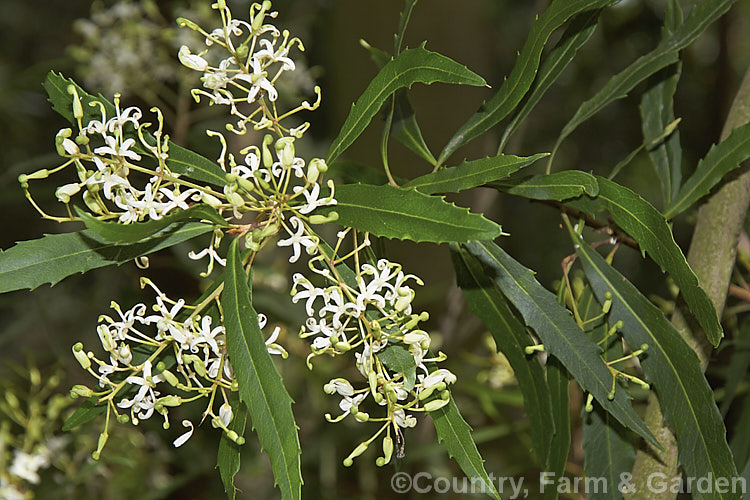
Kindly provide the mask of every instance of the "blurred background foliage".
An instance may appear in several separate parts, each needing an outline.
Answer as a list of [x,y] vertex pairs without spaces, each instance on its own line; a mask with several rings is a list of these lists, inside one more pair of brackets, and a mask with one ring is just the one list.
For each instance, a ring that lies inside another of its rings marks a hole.
[[[178,14],[201,21],[211,13],[207,2],[196,0],[151,1],[7,0],[0,2],[0,179],[1,249],[7,249],[16,241],[80,228],[41,220],[15,181],[18,174],[57,165],[53,136],[65,123],[49,108],[41,83],[49,69],[71,76],[91,92],[121,92],[126,105],[163,107],[175,141],[213,158],[219,150],[202,132],[218,123],[215,110],[196,106],[186,91],[197,82],[175,61],[178,46],[192,41],[172,21]],[[199,264],[189,260],[184,245],[152,257],[149,271],[140,271],[132,264],[71,277],[54,287],[0,295],[0,376],[22,401],[36,402],[31,381],[18,375],[38,366],[42,377],[59,376],[58,392],[85,380],[69,351],[75,341],[96,342],[95,321],[115,299],[126,308],[142,300],[137,278],[144,273],[159,283],[167,294],[190,298],[200,295]],[[496,475],[537,477],[521,397],[510,370],[479,322],[466,312],[450,266],[447,247],[380,241],[377,249],[426,281],[414,305],[431,313],[429,327],[459,378],[454,391],[463,415],[473,427],[488,470]],[[427,39],[427,48],[454,58],[487,79],[494,89],[445,86],[415,86],[409,94],[428,145],[436,152],[485,99],[489,98],[511,69],[536,15],[549,3],[544,0],[424,0],[416,7],[405,41],[412,48]],[[66,443],[68,462],[48,470],[36,492],[38,498],[221,498],[221,484],[214,466],[219,434],[204,425],[184,447],[173,451],[170,444],[182,429],[162,431],[159,422],[144,422],[139,429],[119,425],[98,465],[87,459],[100,429],[96,424],[81,429]],[[358,423],[327,424],[322,415],[336,412],[336,402],[322,393],[322,384],[339,373],[338,360],[317,360],[311,373],[304,365],[308,347],[295,336],[304,313],[288,300],[290,269],[285,257],[265,254],[256,273],[256,308],[286,327],[283,340],[291,357],[278,365],[293,398],[302,446],[306,498],[388,498],[394,495],[389,484],[393,468],[376,469],[372,452],[347,469],[340,462],[363,436]],[[323,105],[310,119],[313,124],[298,152],[307,158],[324,153],[357,97],[377,71],[359,40],[389,51],[403,1],[277,0],[278,24],[304,40],[306,67],[281,95],[309,95],[315,81],[323,88]],[[625,0],[604,12],[597,31],[512,140],[505,152],[526,155],[550,150],[559,131],[581,103],[613,75],[657,44],[664,6],[661,0]],[[750,1],[740,1],[682,54],[683,68],[675,102],[683,146],[683,169],[687,175],[716,140],[739,81],[750,61]],[[571,252],[556,210],[480,188],[455,199],[501,223],[507,234],[501,244],[524,265],[538,271],[538,280],[551,288],[560,277],[559,261]],[[557,168],[577,168],[605,175],[642,141],[639,113],[640,88],[629,97],[612,104],[577,130],[556,155]],[[406,458],[397,464],[399,470],[449,476],[460,473],[435,441],[433,427],[428,422],[407,434]],[[237,485],[246,497],[275,498],[269,463],[252,437],[245,445]],[[617,265],[644,290],[667,301],[672,299],[656,266],[625,247],[617,255]],[[618,179],[658,206],[658,182],[645,154],[639,154]],[[381,123],[375,123],[347,153],[345,160],[378,170]],[[390,162],[396,176],[410,177],[429,172],[430,166],[393,141]],[[495,154],[497,143],[490,134],[457,152],[448,164]],[[691,231],[690,213],[675,221],[675,238],[686,249]],[[567,472],[581,473],[582,449],[572,447]],[[37,188],[36,199],[53,203],[54,184]],[[246,12],[250,1],[230,2],[237,17]],[[721,364],[714,363],[708,378],[722,380]],[[746,309],[739,303],[727,311],[731,316]],[[11,432],[23,432],[2,415]],[[581,397],[571,400],[577,416]],[[259,138],[243,136],[241,146]],[[686,10],[694,0],[681,2]]]

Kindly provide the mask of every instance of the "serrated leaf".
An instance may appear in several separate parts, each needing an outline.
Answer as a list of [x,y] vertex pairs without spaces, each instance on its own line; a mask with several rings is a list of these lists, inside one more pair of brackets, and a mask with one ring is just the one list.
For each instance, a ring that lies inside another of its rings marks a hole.
[[598,346],[589,339],[571,317],[568,311],[558,303],[554,295],[542,287],[533,276],[533,272],[513,259],[498,246],[491,242],[475,241],[462,245],[462,250],[469,253],[481,262],[488,276],[522,315],[527,325],[534,329],[549,353],[559,359],[566,369],[576,379],[583,390],[589,392],[603,407],[623,424],[651,443],[657,443],[651,433],[629,403],[629,398],[624,390],[615,391],[613,401],[608,398],[612,385],[612,374],[601,359]]
[[553,416],[551,399],[543,368],[537,359],[526,355],[524,349],[532,344],[524,326],[515,318],[502,295],[488,278],[481,265],[472,255],[452,247],[451,255],[456,273],[458,284],[461,288],[470,311],[480,319],[493,336],[499,351],[504,354],[512,368],[524,398],[525,411],[530,421],[532,443],[539,464],[542,468],[547,464],[553,437],[557,424]]
[[538,103],[546,92],[574,58],[577,52],[592,36],[598,25],[598,18],[602,9],[596,9],[574,16],[557,44],[549,53],[541,63],[536,78],[530,91],[526,97],[522,106],[516,110],[511,121],[506,127],[497,152],[503,151],[509,139],[523,121]]
[[708,194],[713,187],[717,185],[726,174],[739,167],[741,163],[750,158],[750,122],[733,130],[727,139],[717,144],[713,145],[705,157],[699,162],[695,172],[689,177],[680,189],[673,202],[665,211],[664,215],[667,219],[671,219],[691,206],[702,197]]
[[404,375],[404,382],[403,389],[406,391],[411,391],[415,385],[416,379],[416,364],[413,355],[408,352],[405,348],[399,345],[388,344],[386,348],[377,353],[378,359],[390,370],[396,373],[400,373]]
[[501,227],[478,214],[472,214],[467,209],[448,203],[441,198],[429,196],[414,190],[405,190],[388,185],[376,186],[357,184],[336,186],[335,195],[337,205],[318,210],[321,214],[335,211],[340,215],[337,223],[379,236],[390,238],[407,239],[418,242],[436,242],[467,241],[477,239],[492,239],[500,235]]
[[[95,96],[89,94],[81,87],[72,80],[51,71],[48,75],[43,85],[55,110],[72,124],[77,123],[73,116],[72,103],[72,96],[67,92],[67,88],[71,85],[75,86],[82,103],[84,115],[81,122],[87,124],[91,119],[101,120],[101,112],[99,106],[89,106],[93,102],[98,102],[104,105],[108,118],[113,117],[116,113],[114,105],[101,95]],[[200,181],[222,186],[226,184],[225,173],[215,162],[182,147],[170,141],[168,154],[167,165],[173,173],[182,174]],[[126,137],[131,137],[136,140],[136,145],[133,149],[144,155],[151,156],[151,153],[141,146],[136,132],[131,128],[126,127],[124,131]],[[144,131],[144,137],[155,145],[155,140],[152,135]]]
[[735,0],[709,0],[695,4],[686,20],[667,37],[661,40],[657,47],[650,52],[639,58],[619,73],[610,78],[604,86],[590,99],[581,104],[573,117],[563,128],[554,148],[555,152],[562,141],[580,125],[613,101],[624,98],[637,85],[663,68],[678,62],[679,58],[679,52],[697,38],[704,29],[728,10]]
[[532,164],[539,159],[549,155],[546,153],[540,153],[529,157],[521,157],[510,155],[501,155],[463,162],[458,166],[451,168],[446,168],[414,179],[401,186],[405,188],[413,188],[425,194],[457,192],[504,178]]
[[[732,478],[737,475],[730,449],[727,445],[724,424],[713,398],[712,390],[704,376],[697,356],[658,308],[654,305],[586,243],[569,227],[570,234],[575,243],[576,252],[597,298],[601,303],[606,299],[605,294],[611,294],[612,306],[609,314],[612,321],[622,321],[624,325],[621,332],[626,342],[633,348],[647,343],[648,351],[639,359],[646,378],[653,386],[658,396],[662,411],[677,440],[679,461],[688,477]],[[713,498],[728,499],[739,498],[739,494],[722,494],[716,488],[713,495],[694,490],[695,498]]]
[[530,177],[494,182],[488,185],[509,194],[536,200],[553,200],[560,201],[579,197],[585,194],[589,196],[596,196],[600,190],[595,176],[582,171],[568,170],[545,175],[537,175]]
[[692,313],[704,329],[711,343],[715,346],[720,342],[723,332],[712,302],[704,290],[700,287],[696,276],[688,264],[684,255],[677,244],[665,219],[651,204],[629,189],[605,178],[597,176],[600,191],[598,196],[594,198],[583,197],[566,202],[567,205],[593,215],[605,209],[609,212],[617,225],[638,242],[644,254],[647,252],[654,261],[664,270],[668,272],[680,289]]
[[484,133],[502,120],[519,104],[534,81],[543,49],[551,34],[572,17],[583,12],[600,8],[612,4],[616,0],[555,0],[535,22],[513,69],[496,94],[487,102],[455,133],[439,155],[438,164],[442,164],[457,149]]
[[[225,491],[229,500],[235,499],[237,489],[233,482],[235,475],[240,471],[241,446],[236,443],[227,437],[226,433],[222,433],[219,445],[217,457],[217,465]],[[233,413],[233,418],[228,427],[231,430],[236,432],[240,436],[244,435],[247,419],[248,411],[244,404],[241,403],[236,393],[232,392],[229,396],[229,400]]]
[[33,289],[45,283],[53,285],[67,276],[114,264],[119,265],[137,258],[191,239],[211,231],[213,227],[198,223],[189,223],[178,227],[168,227],[144,241],[136,244],[116,244],[105,241],[93,231],[85,230],[81,232],[47,235],[39,239],[19,242],[8,250],[0,252],[0,293],[23,289]]
[[252,305],[251,289],[240,256],[238,239],[234,239],[229,247],[225,277],[225,285],[220,300],[224,316],[223,320],[226,331],[227,350],[239,388],[240,399],[248,408],[253,428],[258,436],[262,448],[269,455],[276,485],[280,488],[283,499],[301,499],[300,448],[297,429],[291,407],[292,401],[266,348],[264,337],[258,325],[257,314]]
[[364,130],[388,97],[400,88],[408,88],[416,82],[428,84],[437,82],[481,86],[486,84],[484,79],[447,57],[435,52],[429,51],[421,47],[405,50],[395,58],[386,64],[371,82],[353,106],[338,135],[331,145],[325,161],[330,164],[345,150],[349,147]]
[[132,243],[140,241],[151,236],[172,224],[184,221],[198,221],[207,220],[220,227],[228,227],[229,225],[221,215],[208,205],[198,204],[187,209],[178,211],[161,218],[161,219],[129,224],[124,224],[117,222],[105,222],[75,207],[77,213],[88,229],[94,231],[105,241],[116,243]]
[[[551,443],[549,457],[543,469],[546,472],[555,474],[550,478],[554,480],[564,476],[571,442],[569,390],[569,375],[558,358],[549,358],[546,365],[547,383],[550,391],[552,415],[556,423],[555,430]],[[558,498],[558,488],[549,486],[544,489],[544,500],[554,500]]]
[[83,424],[105,413],[108,407],[106,403],[98,404],[99,397],[93,396],[83,402],[70,417],[67,418],[63,425],[61,430],[65,432],[70,431]]
[[472,429],[462,417],[451,396],[450,404],[429,413],[435,426],[439,442],[443,444],[451,458],[455,460],[469,479],[480,478],[484,483],[484,487],[480,490],[497,500],[501,499],[493,483],[490,479],[484,467],[482,458],[477,449],[471,434]]

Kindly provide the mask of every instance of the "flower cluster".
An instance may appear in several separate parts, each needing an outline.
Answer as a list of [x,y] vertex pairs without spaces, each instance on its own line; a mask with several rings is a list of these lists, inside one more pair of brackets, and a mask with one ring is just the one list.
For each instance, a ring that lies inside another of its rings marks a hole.
[[[105,220],[114,219],[124,224],[160,218],[177,209],[187,209],[191,202],[203,200],[212,193],[212,189],[179,179],[179,175],[170,171],[167,162],[169,158],[169,136],[163,133],[163,117],[157,107],[152,109],[157,113],[158,127],[149,132],[150,122],[140,123],[144,113],[137,106],[121,109],[119,95],[115,95],[114,106],[109,106],[102,101],[93,99],[88,101],[89,110],[84,113],[84,106],[77,87],[71,83],[66,89],[72,99],[73,114],[79,131],[74,135],[71,128],[60,129],[56,137],[57,152],[68,161],[53,170],[39,170],[32,174],[19,176],[19,181],[34,205],[45,218],[62,221],[74,219],[69,204],[73,196],[81,193],[84,204],[92,214]],[[75,168],[78,180],[57,187],[56,198],[66,205],[69,217],[48,216],[33,200],[28,191],[30,180],[45,178],[71,166]],[[138,176],[143,178],[143,186],[138,186]],[[149,162],[143,161],[143,155],[147,156]]]
[[[380,466],[403,454],[403,429],[415,426],[417,413],[438,410],[450,402],[449,386],[457,379],[450,371],[435,366],[446,356],[430,354],[430,335],[418,327],[429,315],[411,311],[419,278],[403,272],[399,264],[383,259],[360,262],[360,252],[370,244],[367,233],[360,245],[356,231],[343,230],[333,251],[319,239],[312,226],[337,220],[334,182],[322,180],[329,166],[319,157],[306,161],[297,154],[295,143],[307,130],[309,122],[291,128],[281,122],[303,110],[314,110],[321,100],[318,87],[316,104],[304,103],[284,113],[277,109],[278,91],[275,86],[282,74],[295,69],[291,48],[304,49],[300,41],[265,21],[276,16],[269,1],[251,5],[249,22],[234,19],[224,0],[211,4],[221,15],[221,27],[207,31],[185,18],[177,21],[205,37],[205,50],[195,54],[183,45],[178,54],[182,64],[201,73],[202,88],[192,90],[197,101],[206,96],[211,104],[228,105],[230,120],[225,129],[242,135],[251,128],[264,132],[261,142],[233,152],[222,132],[205,131],[222,145],[212,173],[218,187],[203,186],[190,179],[190,168],[182,168],[166,133],[161,112],[156,107],[158,126],[143,122],[143,112],[134,106],[122,109],[117,94],[112,105],[83,91],[72,83],[67,87],[78,132],[68,128],[57,133],[57,150],[67,161],[55,170],[43,170],[18,178],[28,195],[28,181],[46,177],[72,165],[78,180],[58,187],[56,197],[68,207],[68,217],[50,217],[35,204],[42,215],[57,221],[76,219],[68,205],[79,192],[92,217],[129,224],[158,219],[200,203],[216,225],[207,248],[189,254],[190,259],[209,258],[207,277],[215,265],[227,264],[219,246],[224,236],[242,238],[247,249],[245,266],[252,267],[256,253],[273,241],[292,252],[288,262],[295,263],[305,253],[314,276],[293,275],[292,301],[304,301],[308,317],[299,335],[312,341],[310,359],[324,354],[332,356],[352,354],[353,373],[359,373],[363,383],[353,383],[343,377],[329,381],[324,392],[340,396],[341,416],[326,418],[334,423],[350,415],[359,422],[382,422],[378,431],[355,449],[344,462],[347,466],[383,433],[383,456],[376,461]],[[237,444],[245,440],[228,427],[234,415],[228,396],[239,388],[227,353],[223,311],[214,305],[223,288],[217,286],[199,303],[190,307],[184,299],[171,300],[149,280],[141,280],[156,293],[153,305],[138,304],[126,311],[113,301],[114,316],[101,315],[97,331],[105,356],[100,358],[77,342],[72,352],[82,367],[98,381],[98,387],[74,386],[72,395],[97,398],[108,407],[107,420],[93,456],[98,458],[107,439],[110,418],[137,424],[158,414],[169,428],[170,409],[204,398],[208,401],[203,415]],[[276,342],[280,329],[274,329],[265,344],[268,353],[286,357],[286,350]],[[193,422],[182,420],[188,431],[173,443],[179,447],[193,434]],[[339,257],[339,251],[348,234],[354,236],[353,250]],[[257,316],[260,329],[268,322],[264,315]],[[371,417],[366,408],[379,412]]]
[[[336,269],[335,263],[351,257],[358,263],[360,250],[370,244],[366,237],[364,242],[343,258],[318,256],[310,260],[310,268],[323,277],[329,286],[316,286],[299,272],[293,276],[292,302],[304,301],[308,317],[300,333],[300,337],[312,339],[309,359],[324,354],[334,356],[354,353],[355,365],[363,379],[363,387],[357,388],[346,378],[335,378],[324,386],[325,393],[342,397],[339,403],[342,414],[335,418],[325,415],[330,422],[338,422],[350,415],[360,422],[382,422],[380,429],[368,440],[360,444],[343,463],[351,466],[353,458],[364,452],[368,445],[384,431],[383,446],[384,455],[376,461],[380,466],[390,462],[393,450],[392,431],[401,444],[402,429],[416,425],[416,419],[411,413],[437,410],[450,402],[448,386],[457,379],[448,369],[435,369],[434,364],[446,358],[441,352],[435,358],[429,352],[431,339],[427,332],[418,328],[420,322],[428,319],[428,313],[413,314],[412,304],[415,294],[410,283],[423,284],[416,275],[405,274],[399,264],[381,258],[375,265],[364,263],[356,267],[356,276],[347,281]],[[362,410],[369,396],[381,409],[383,416],[374,417]],[[338,249],[348,230],[340,232]]]
[[[276,18],[277,12],[271,10],[271,2],[267,0],[251,6],[248,22],[233,18],[230,10],[224,0],[219,0],[215,5],[221,14],[222,26],[209,32],[184,17],[177,20],[179,25],[193,29],[205,37],[206,49],[195,55],[185,44],[180,48],[179,59],[186,67],[202,73],[203,89],[193,89],[192,94],[198,103],[203,96],[212,104],[229,106],[231,115],[237,119],[236,126],[227,124],[227,128],[239,134],[244,134],[250,125],[254,130],[269,129],[299,138],[310,124],[306,123],[295,129],[285,129],[278,122],[302,109],[312,110],[318,107],[320,100],[320,89],[315,87],[319,99],[313,104],[304,101],[299,107],[279,116],[276,112],[275,101],[279,98],[275,84],[284,72],[295,70],[296,64],[289,56],[294,45],[302,52],[305,48],[297,37],[290,38],[289,31],[280,32],[273,24],[266,24],[266,18]],[[249,110],[242,110],[244,104]]]
[[[81,342],[73,346],[73,353],[83,368],[98,380],[98,391],[82,385],[75,386],[70,393],[75,397],[96,397],[108,402],[109,410],[121,422],[131,421],[135,425],[157,413],[163,417],[165,430],[170,427],[169,409],[204,398],[209,400],[204,416],[210,416],[212,425],[223,429],[231,440],[242,443],[243,439],[227,427],[234,416],[227,392],[238,390],[231,365],[226,353],[226,333],[223,325],[214,326],[212,316],[197,314],[197,308],[186,305],[183,299],[171,300],[149,280],[144,278],[140,283],[150,286],[156,294],[155,303],[149,308],[140,302],[125,312],[115,301],[110,305],[117,314],[115,318],[102,314],[97,331],[103,349],[108,354],[108,359],[100,359],[92,352],[85,352]],[[286,352],[279,344],[274,343],[279,334],[278,326],[266,342],[268,353],[286,356]],[[184,419],[183,425],[190,429],[173,443],[176,447],[182,445],[193,434],[193,423]],[[106,442],[107,432],[106,428],[95,455],[96,459]],[[267,321],[264,315],[258,315],[259,328],[263,328]],[[215,414],[218,393],[223,403]]]

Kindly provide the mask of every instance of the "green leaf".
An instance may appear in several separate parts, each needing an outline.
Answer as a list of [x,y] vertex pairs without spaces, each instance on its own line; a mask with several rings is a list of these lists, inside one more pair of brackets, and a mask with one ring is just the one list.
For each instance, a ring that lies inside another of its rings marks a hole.
[[403,390],[410,391],[414,387],[416,380],[416,364],[413,356],[403,347],[399,345],[388,344],[388,346],[377,354],[378,359],[390,370],[404,375],[404,383]]
[[592,175],[582,171],[570,170],[544,175],[536,175],[531,177],[494,182],[488,185],[509,194],[537,200],[553,200],[560,201],[579,197],[584,194],[595,197],[599,191],[599,187],[596,178]]
[[[381,185],[388,183],[388,178],[381,169],[351,161],[343,160],[338,160],[328,167],[329,168],[325,175],[329,178],[333,178],[337,180],[336,185],[360,183],[362,184]],[[398,177],[396,180],[400,183]]]
[[94,231],[105,241],[117,243],[132,243],[140,241],[153,235],[174,223],[190,220],[195,221],[207,220],[221,227],[229,227],[225,219],[209,206],[204,204],[198,204],[186,209],[175,212],[160,219],[130,224],[124,224],[117,222],[105,222],[75,207],[77,213],[88,229]]
[[456,132],[442,151],[438,159],[438,164],[442,164],[450,155],[460,147],[484,133],[505,118],[520,102],[534,81],[543,49],[551,34],[576,14],[613,4],[615,0],[555,0],[536,21],[510,75],[490,101],[483,104],[481,108]]
[[[240,470],[240,452],[241,446],[234,442],[226,436],[226,433],[222,433],[218,449],[217,464],[224,488],[227,495],[230,500],[235,499],[237,489],[234,485],[233,481],[235,476]],[[236,394],[232,392],[229,396],[229,400],[233,413],[233,418],[228,428],[234,431],[240,436],[244,435],[247,420],[248,412],[247,408],[239,400]]]
[[501,227],[477,214],[472,214],[467,209],[448,203],[441,198],[429,196],[414,190],[403,190],[389,185],[377,186],[358,184],[336,186],[335,195],[337,205],[323,209],[318,209],[318,213],[328,213],[334,209],[339,215],[338,224],[388,238],[408,239],[418,242],[434,242],[467,241],[477,239],[493,239],[501,234]]
[[623,498],[616,486],[622,482],[622,474],[629,473],[632,469],[635,457],[635,450],[627,435],[628,431],[596,403],[592,412],[582,414],[582,429],[583,433],[582,444],[584,452],[584,467],[588,478],[603,478],[603,483],[597,482],[596,484],[607,484],[606,490],[602,488],[592,489],[588,496],[589,500],[600,500],[604,499],[619,500]]
[[114,264],[119,265],[137,258],[180,243],[211,231],[213,227],[198,223],[189,223],[184,225],[168,227],[141,243],[120,245],[105,241],[93,231],[85,230],[81,232],[47,235],[39,239],[19,242],[13,247],[0,253],[0,293],[23,289],[33,289],[45,283],[53,285],[67,276]]
[[[73,115],[72,104],[73,100],[71,95],[66,91],[71,84],[76,88],[82,104],[84,115],[81,122],[85,125],[93,119],[101,120],[101,112],[99,106],[89,106],[93,102],[101,102],[104,106],[109,119],[116,114],[115,106],[101,95],[95,96],[89,94],[72,80],[51,71],[48,75],[43,85],[55,110],[72,124],[77,123]],[[173,173],[183,174],[193,179],[221,186],[226,184],[225,173],[217,164],[200,155],[175,144],[170,141],[168,154],[167,165]],[[151,153],[142,147],[136,132],[131,127],[125,129],[125,136],[134,138],[138,146],[133,148],[140,153],[151,157]],[[155,140],[151,134],[145,132],[143,136],[153,144]]]
[[679,58],[679,52],[697,38],[704,29],[728,10],[735,0],[708,0],[696,4],[685,21],[667,37],[662,40],[655,49],[639,58],[618,74],[613,76],[592,98],[582,103],[573,117],[563,128],[554,148],[555,152],[562,141],[580,125],[613,101],[624,98],[637,85],[663,68],[678,62]]
[[689,177],[679,191],[671,205],[665,210],[664,215],[667,219],[671,219],[688,208],[701,198],[710,192],[713,187],[717,185],[726,174],[739,167],[741,163],[750,158],[750,122],[733,130],[727,139],[711,147],[706,156],[699,162],[695,172]]
[[461,246],[465,251],[471,254],[482,263],[486,273],[520,313],[527,325],[534,329],[549,353],[557,358],[577,381],[584,391],[591,393],[601,405],[624,425],[645,438],[648,442],[657,443],[651,433],[629,404],[629,398],[624,390],[615,391],[613,401],[608,398],[612,385],[612,374],[600,357],[598,346],[588,338],[571,317],[569,312],[558,303],[554,295],[542,287],[535,279],[532,271],[519,264],[498,246],[491,242],[474,241]]
[[[564,476],[571,440],[570,420],[569,385],[568,373],[557,358],[549,358],[546,365],[547,379],[551,400],[552,415],[556,423],[548,460],[543,470],[554,474],[553,478],[556,479]],[[557,487],[546,487],[544,493],[544,500],[555,500],[558,496]]]
[[108,407],[106,403],[98,404],[99,397],[93,396],[83,402],[70,417],[67,418],[62,427],[62,431],[67,432],[105,413]]
[[[643,134],[644,138],[653,137],[675,120],[673,108],[673,96],[682,70],[679,63],[657,74],[657,82],[642,95],[640,107]],[[682,160],[682,152],[679,131],[675,130],[668,138],[649,151],[649,155],[660,183],[665,206],[669,206],[679,190],[682,176],[681,166]]]
[[750,320],[746,316],[741,324],[736,337],[733,342],[733,349],[726,376],[726,381],[724,387],[724,393],[720,407],[722,415],[725,417],[728,411],[741,383],[747,379],[748,369],[750,369]]
[[407,92],[403,89],[398,89],[394,95],[394,110],[393,121],[391,127],[391,135],[414,153],[432,165],[436,165],[437,161],[426,143],[424,139],[416,118],[415,112],[408,98]]
[[[623,499],[616,486],[622,482],[621,474],[631,472],[635,457],[635,449],[628,431],[610,415],[604,411],[598,403],[594,403],[592,412],[582,411],[582,445],[584,452],[584,467],[588,478],[603,478],[607,487],[606,491],[602,488],[588,493],[591,500],[603,499]],[[586,286],[578,301],[578,311],[583,321],[589,321],[602,314],[602,305],[596,300],[590,287]],[[623,342],[619,336],[613,335],[604,346],[603,358],[608,361],[623,357]],[[602,344],[607,337],[609,326],[608,322],[603,321],[589,334],[593,341]]]
[[[678,458],[688,477],[704,477],[710,474],[715,478],[733,478],[737,474],[729,447],[726,440],[724,423],[713,398],[712,390],[704,376],[697,356],[659,309],[645,297],[627,280],[584,242],[569,225],[569,231],[575,243],[576,252],[598,300],[604,302],[606,293],[611,293],[612,303],[610,321],[623,321],[622,334],[626,342],[634,349],[644,344],[648,345],[648,350],[640,360],[646,378],[653,386],[657,394],[664,417],[674,431],[678,447]],[[703,496],[696,490],[697,498],[740,498],[730,493],[725,496],[720,494]]]
[[606,208],[617,225],[638,242],[644,254],[647,252],[660,267],[668,272],[682,292],[691,312],[699,322],[706,332],[709,340],[715,347],[720,342],[723,332],[713,304],[707,294],[699,285],[697,278],[688,264],[683,253],[674,240],[671,230],[663,216],[650,204],[631,190],[605,178],[597,177],[599,185],[599,195],[595,198],[582,197],[565,203],[570,206],[593,215]]
[[532,88],[521,107],[516,110],[511,121],[506,127],[501,140],[498,152],[503,151],[508,141],[520,124],[528,115],[538,103],[546,92],[558,78],[571,62],[580,48],[591,38],[598,25],[598,19],[602,9],[596,9],[574,16],[557,44],[549,53],[542,62]]
[[[426,144],[422,135],[421,130],[416,120],[416,116],[405,89],[398,89],[393,96],[393,110],[389,112],[392,119],[392,125],[387,132],[413,152],[431,164],[435,166],[436,160]],[[401,14],[399,25],[399,31],[394,40],[395,54],[399,54],[404,33],[413,9],[416,4],[416,0],[407,0],[404,9]],[[360,42],[370,53],[371,57],[379,70],[392,59],[391,55],[384,51],[362,41]]]
[[457,167],[443,169],[436,172],[421,176],[406,183],[402,188],[414,188],[425,194],[457,192],[504,178],[519,170],[532,164],[539,159],[549,155],[547,153],[541,153],[528,157],[521,157],[510,155],[501,155],[463,162]]
[[471,428],[462,417],[452,397],[450,403],[442,408],[429,413],[435,426],[439,442],[443,444],[451,458],[455,460],[470,480],[477,478],[484,482],[484,487],[480,489],[490,496],[499,500],[500,496],[485,470],[482,459],[471,435]]
[[514,316],[502,295],[487,276],[480,263],[473,255],[453,247],[451,254],[458,282],[471,312],[481,319],[494,338],[499,351],[504,354],[512,368],[524,398],[525,411],[530,421],[532,443],[540,467],[547,464],[553,437],[557,425],[553,416],[551,399],[543,368],[536,357],[527,356],[523,349],[532,344],[524,326]]
[[240,399],[248,408],[253,428],[257,434],[262,448],[270,457],[275,483],[280,489],[284,499],[301,499],[300,448],[297,429],[291,407],[292,401],[266,348],[264,337],[258,325],[257,314],[252,306],[251,290],[240,256],[238,239],[234,239],[229,248],[225,278],[225,285],[220,301],[223,310],[227,341],[227,350],[239,388]]
[[371,82],[353,106],[338,135],[332,143],[325,161],[330,164],[345,150],[349,147],[364,130],[388,97],[400,88],[409,87],[416,82],[428,84],[438,82],[481,86],[486,84],[484,79],[447,57],[427,50],[423,46],[405,50],[397,57],[387,63]]

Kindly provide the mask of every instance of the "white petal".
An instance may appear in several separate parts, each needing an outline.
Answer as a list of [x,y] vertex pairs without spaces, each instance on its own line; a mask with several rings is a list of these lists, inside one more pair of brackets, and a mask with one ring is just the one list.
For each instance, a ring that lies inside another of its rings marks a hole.
[[194,427],[192,423],[188,420],[183,420],[182,423],[183,426],[190,429],[186,433],[177,438],[173,443],[174,447],[179,447],[189,440],[193,433]]

